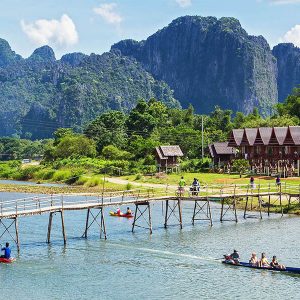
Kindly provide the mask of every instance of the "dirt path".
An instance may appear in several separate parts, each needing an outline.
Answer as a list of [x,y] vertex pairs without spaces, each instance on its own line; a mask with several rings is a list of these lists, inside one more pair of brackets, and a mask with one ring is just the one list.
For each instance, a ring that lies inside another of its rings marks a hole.
[[[165,189],[167,185],[163,184],[145,183],[131,181],[123,179],[122,179],[115,177],[108,177],[106,178],[105,178],[108,182],[117,184],[124,185],[128,184],[128,183],[134,186],[146,187],[157,188],[161,188]],[[168,188],[173,189],[177,189],[177,186],[175,185],[168,185]]]

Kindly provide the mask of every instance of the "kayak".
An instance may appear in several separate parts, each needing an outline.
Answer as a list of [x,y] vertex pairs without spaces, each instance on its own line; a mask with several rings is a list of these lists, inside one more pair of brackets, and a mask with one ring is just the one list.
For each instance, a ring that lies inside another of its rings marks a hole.
[[131,218],[134,216],[131,214],[125,214],[121,213],[120,215],[115,212],[110,212],[110,214],[109,212],[110,216],[120,217]]
[[284,269],[275,268],[271,267],[262,267],[254,266],[248,263],[244,262],[239,262],[239,264],[235,264],[223,261],[222,262],[222,263],[233,266],[240,267],[245,267],[254,269],[265,270],[280,272],[290,273],[299,274],[300,274],[300,268],[288,267],[287,267]]
[[15,258],[8,258],[10,259],[4,258],[0,258],[0,263],[11,263],[15,261],[17,259]]

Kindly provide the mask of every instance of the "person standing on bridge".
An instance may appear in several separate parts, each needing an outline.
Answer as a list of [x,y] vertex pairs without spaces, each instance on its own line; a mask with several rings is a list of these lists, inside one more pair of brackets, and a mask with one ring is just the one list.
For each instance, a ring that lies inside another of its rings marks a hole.
[[253,189],[255,188],[254,178],[255,177],[251,176],[250,181],[250,188]]
[[11,250],[9,246],[9,243],[7,242],[5,247],[2,248],[1,251],[4,251],[4,255],[1,255],[1,258],[10,259],[11,257]]
[[184,188],[186,185],[186,183],[183,176],[182,176],[178,184],[179,185],[178,189],[180,197],[184,192]]

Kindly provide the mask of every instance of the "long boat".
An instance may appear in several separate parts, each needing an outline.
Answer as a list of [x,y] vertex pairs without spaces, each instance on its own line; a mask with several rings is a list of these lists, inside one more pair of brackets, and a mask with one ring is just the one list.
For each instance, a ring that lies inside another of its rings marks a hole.
[[300,274],[300,268],[288,267],[287,267],[284,269],[275,268],[271,267],[264,267],[254,266],[248,263],[244,262],[240,262],[237,264],[230,263],[225,261],[223,261],[221,262],[227,265],[239,267],[245,267],[254,269],[265,270],[280,272],[283,272],[296,274]]

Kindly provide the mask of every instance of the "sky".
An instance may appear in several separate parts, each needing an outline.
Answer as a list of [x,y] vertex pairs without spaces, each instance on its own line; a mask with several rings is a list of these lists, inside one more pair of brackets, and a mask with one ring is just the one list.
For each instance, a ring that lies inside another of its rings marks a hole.
[[263,35],[272,47],[280,42],[292,42],[300,48],[300,0],[110,0],[0,0],[0,37],[8,41],[13,50],[27,58],[36,48],[47,44],[53,48],[58,59],[64,54],[73,52],[94,53],[100,54],[109,50],[111,45],[123,39],[131,38],[137,40],[143,40],[168,24],[175,18],[186,15],[214,16],[219,17],[234,17],[239,19],[244,29],[251,35]]

